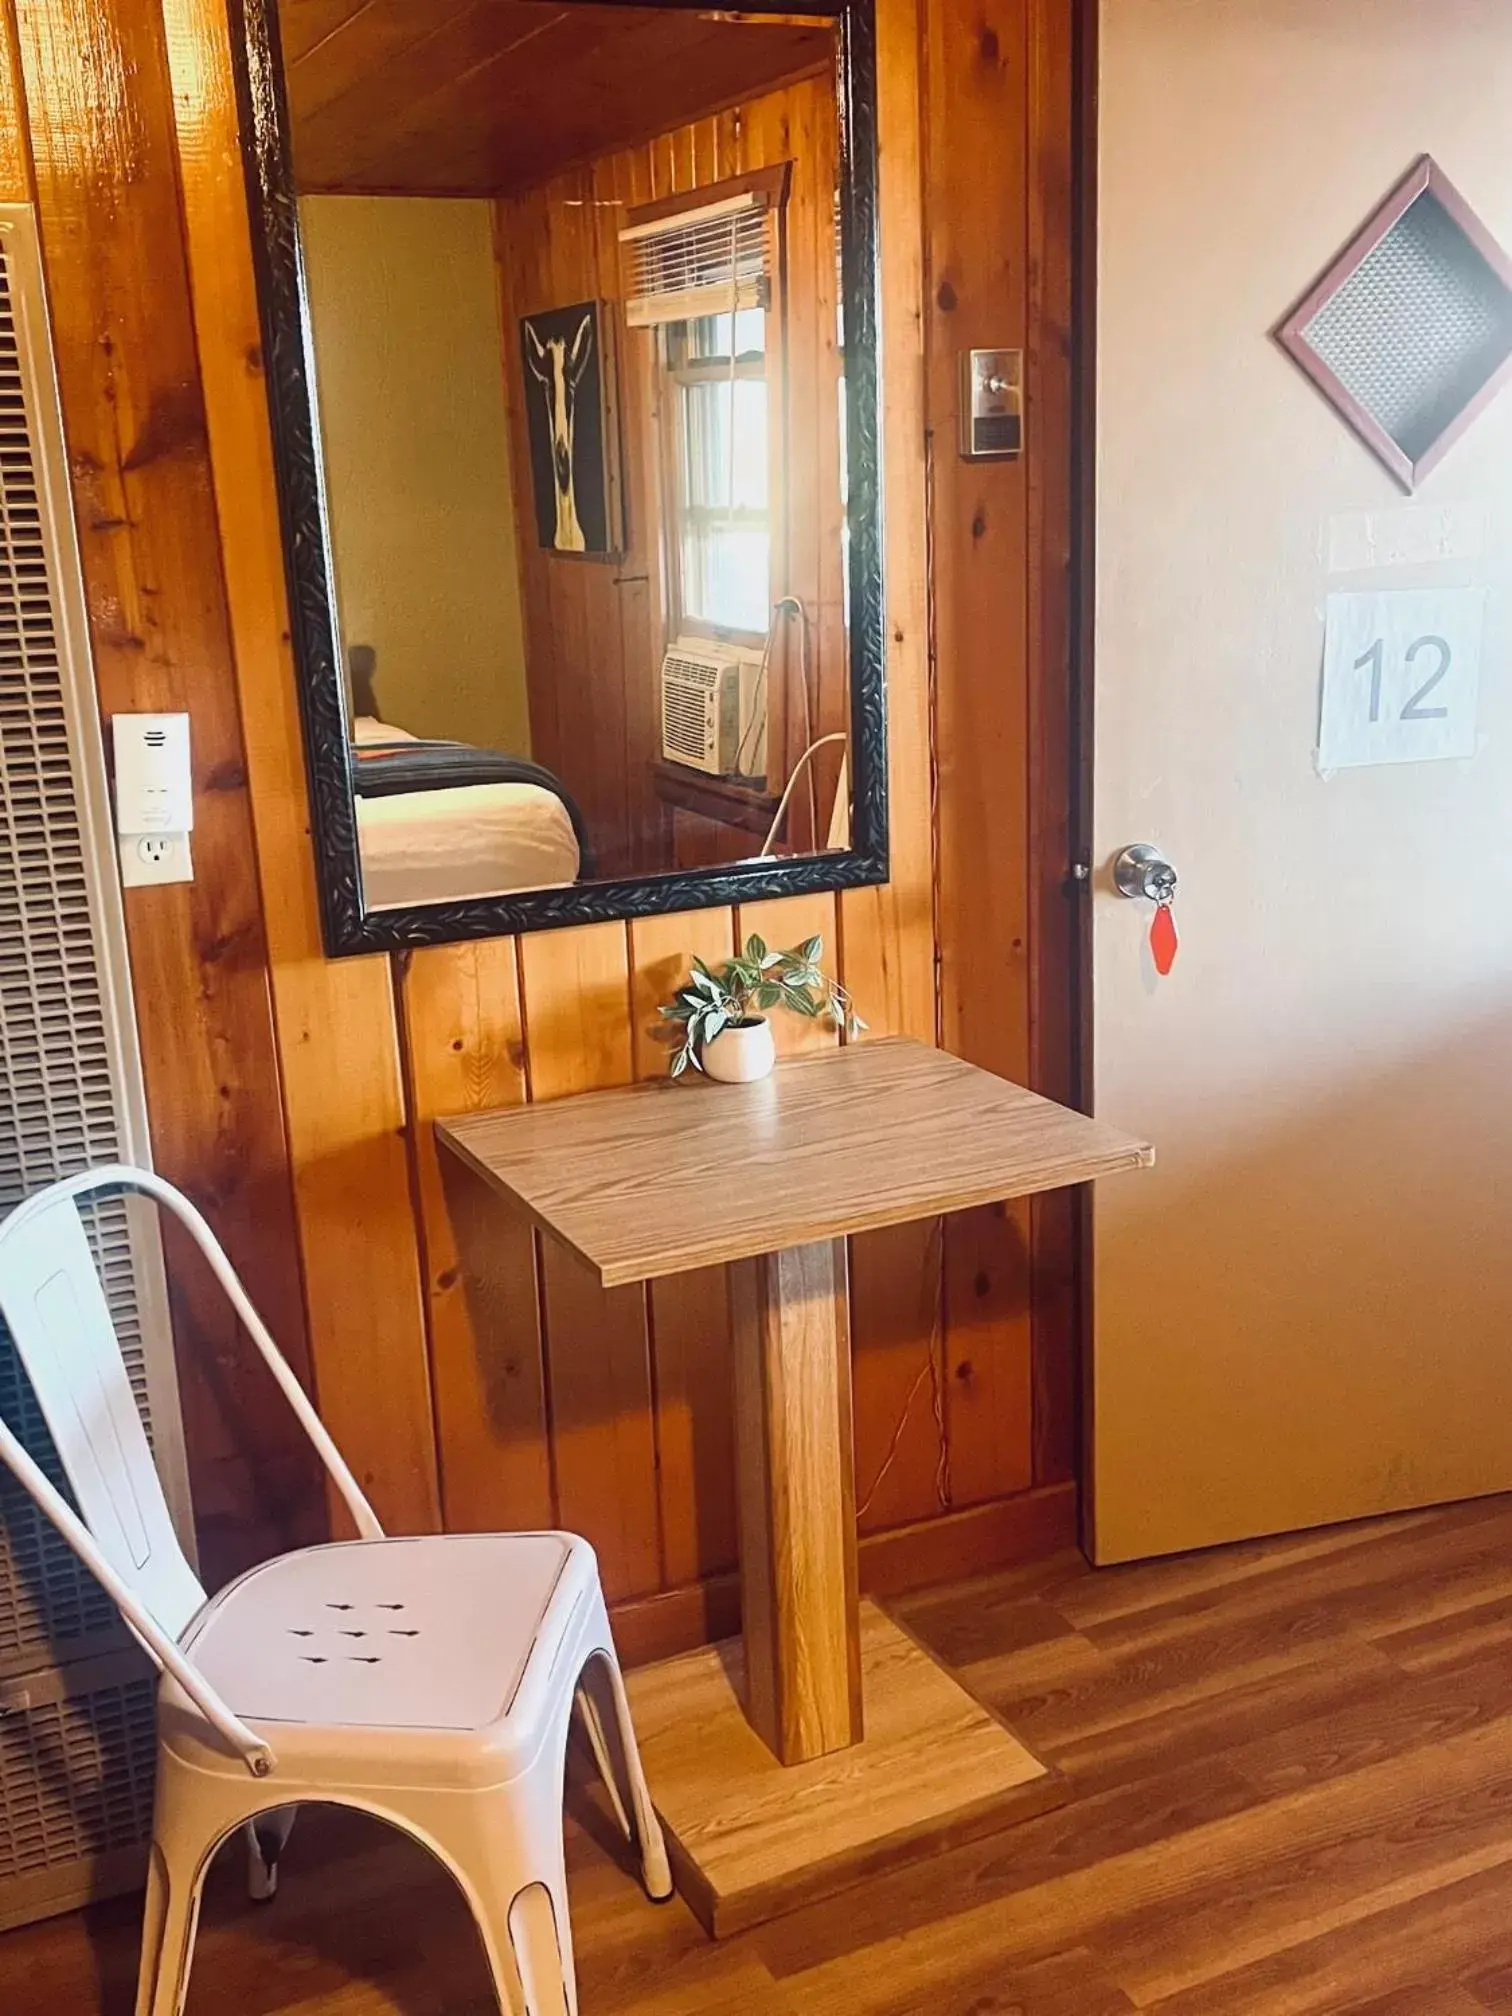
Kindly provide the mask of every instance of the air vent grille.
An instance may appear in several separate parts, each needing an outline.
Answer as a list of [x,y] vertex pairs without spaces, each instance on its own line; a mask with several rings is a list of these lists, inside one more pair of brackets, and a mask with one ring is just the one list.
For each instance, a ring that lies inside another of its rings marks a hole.
[[[0,204],[0,1215],[46,1183],[102,1162],[146,1159],[146,1127],[83,601],[34,218],[28,206]],[[152,1681],[139,1673],[113,1605],[0,1466],[0,1925],[63,1907],[132,1879],[134,1855],[149,1826],[154,1749]],[[111,1195],[89,1201],[83,1216],[139,1409],[162,1462],[169,1495],[183,1509],[182,1449],[156,1225],[140,1204]],[[54,1482],[64,1486],[57,1454],[9,1336],[0,1321],[0,1414]]]
[[36,1876],[39,1872],[140,1843],[150,1828],[156,1745],[154,1681],[147,1676],[31,1704],[24,1713],[0,1714],[0,1884]]
[[1512,371],[1512,259],[1434,162],[1424,156],[1277,332],[1282,344],[1344,418],[1408,490],[1419,484]]
[[719,686],[731,668],[723,661],[700,658],[671,648],[664,657],[662,671],[662,708],[663,754],[669,759],[707,767],[717,740]]
[[[56,563],[42,495],[14,293],[12,242],[0,236],[0,1214],[50,1180],[122,1155],[113,1048],[66,703],[62,635],[54,584]],[[70,1639],[109,1627],[114,1611],[72,1555],[7,1475],[0,1491],[0,1663],[55,1658]],[[131,1238],[123,1200],[111,1197],[88,1209],[86,1219],[139,1404],[146,1411],[146,1379]],[[0,1414],[60,1483],[55,1455],[4,1326],[0,1321]]]

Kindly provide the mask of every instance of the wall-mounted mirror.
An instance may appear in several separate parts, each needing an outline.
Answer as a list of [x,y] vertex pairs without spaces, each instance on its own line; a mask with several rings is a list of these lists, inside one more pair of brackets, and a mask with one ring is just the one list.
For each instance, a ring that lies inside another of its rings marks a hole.
[[879,881],[887,873],[886,752],[878,453],[873,37],[869,2],[809,13],[507,0],[232,0],[269,391],[327,948],[339,954]]

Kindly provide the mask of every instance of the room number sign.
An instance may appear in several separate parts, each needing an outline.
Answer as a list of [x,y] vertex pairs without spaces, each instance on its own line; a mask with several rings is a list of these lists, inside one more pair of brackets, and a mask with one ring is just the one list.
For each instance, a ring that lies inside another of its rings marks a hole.
[[1321,769],[1468,757],[1475,753],[1485,589],[1451,588],[1332,594],[1328,597],[1318,761]]

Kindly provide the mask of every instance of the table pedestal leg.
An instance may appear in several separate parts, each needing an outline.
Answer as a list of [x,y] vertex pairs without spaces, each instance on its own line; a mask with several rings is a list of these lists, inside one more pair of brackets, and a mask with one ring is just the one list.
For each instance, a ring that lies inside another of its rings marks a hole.
[[729,1270],[747,1717],[781,1763],[794,1765],[860,1742],[863,1732],[846,1255],[843,1241],[824,1241],[732,1264]]
[[1061,1802],[1065,1786],[876,1603],[858,1603],[849,1344],[844,1243],[825,1240],[730,1265],[744,1640],[699,1650],[627,1675],[639,1745],[680,1890],[710,1933],[724,1935]]

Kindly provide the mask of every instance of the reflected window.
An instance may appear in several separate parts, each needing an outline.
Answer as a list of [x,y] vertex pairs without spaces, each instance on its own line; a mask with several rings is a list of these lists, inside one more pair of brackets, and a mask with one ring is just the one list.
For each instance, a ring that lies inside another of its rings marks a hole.
[[677,575],[675,599],[679,631],[705,629],[764,637],[770,608],[772,531],[769,510],[769,384],[765,309],[751,308],[670,325],[665,332],[671,426],[671,550]]

